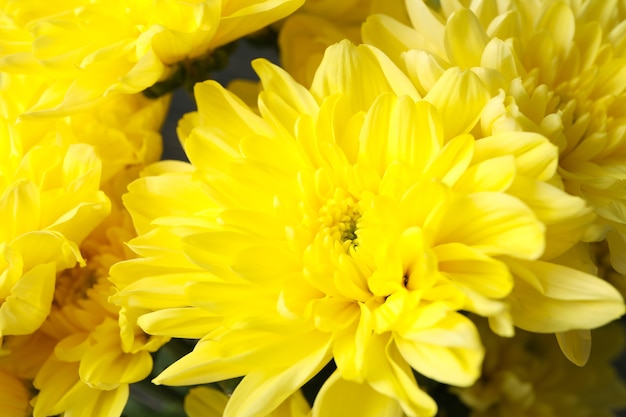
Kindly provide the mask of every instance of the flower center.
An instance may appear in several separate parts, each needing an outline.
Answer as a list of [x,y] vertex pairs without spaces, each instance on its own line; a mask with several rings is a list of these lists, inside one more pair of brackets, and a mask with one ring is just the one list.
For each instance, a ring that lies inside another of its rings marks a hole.
[[329,199],[326,203],[319,211],[319,215],[318,220],[320,228],[319,229],[322,234],[330,236],[333,240],[340,243],[347,254],[350,249],[358,246],[358,223],[361,216],[357,202],[343,190],[340,189],[335,192],[333,198]]
[[63,271],[57,276],[54,298],[54,304],[60,306],[71,304],[75,304],[79,300],[89,298],[87,292],[91,288],[96,284],[98,280],[97,271],[90,268],[77,266],[77,267]]

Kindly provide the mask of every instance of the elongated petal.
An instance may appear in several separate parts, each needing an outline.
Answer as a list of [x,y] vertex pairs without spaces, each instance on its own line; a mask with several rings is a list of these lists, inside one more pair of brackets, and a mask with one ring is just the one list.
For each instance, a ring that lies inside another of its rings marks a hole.
[[244,378],[233,393],[224,413],[224,417],[263,417],[276,408],[307,381],[320,371],[330,358],[329,351],[329,342],[321,344],[316,344],[310,347],[308,355],[292,362],[289,367],[283,370],[279,369],[264,371],[251,372]]
[[437,242],[444,243],[459,241],[476,248],[489,254],[510,254],[517,257],[534,259],[538,257],[543,253],[545,244],[544,239],[545,226],[540,223],[532,211],[520,201],[512,197],[495,193],[482,192],[471,195],[457,202],[464,208],[462,212],[455,212],[454,217],[443,222],[443,226]]
[[[445,71],[433,86],[424,98],[437,107],[443,119],[447,121],[444,130],[446,139],[462,134],[470,132],[477,123],[484,108],[490,98],[489,92],[478,76],[474,72],[454,67]],[[456,93],[451,94],[452,90]]]
[[319,100],[323,97],[338,93],[346,94],[351,102],[350,108],[356,110],[366,110],[380,94],[387,92],[394,92],[397,96],[408,95],[415,100],[420,98],[414,86],[393,62],[389,58],[376,48],[365,45],[355,46],[347,41],[343,41],[328,48],[313,81],[311,88],[312,94]]
[[343,417],[348,415],[352,415],[378,417],[399,417],[403,415],[402,410],[397,401],[393,398],[388,397],[377,392],[365,383],[356,383],[342,378],[340,372],[336,371],[323,385],[315,401],[313,409],[312,417]]
[[468,386],[474,383],[479,376],[484,352],[478,333],[473,323],[465,317],[457,313],[449,313],[434,328],[414,330],[409,328],[395,335],[394,340],[400,352],[410,365],[420,373],[432,379],[448,384],[459,386]]
[[592,275],[556,264],[538,261],[532,262],[514,261],[508,262],[516,281],[515,288],[511,295],[511,312],[516,326],[530,331],[543,333],[556,332],[564,332],[577,329],[592,329],[603,325],[621,316],[626,310],[623,299],[617,290],[605,281]]
[[471,10],[466,8],[461,8],[452,14],[446,23],[444,41],[447,54],[450,61],[462,68],[470,68],[480,65],[483,52],[487,43],[487,36],[479,20]]

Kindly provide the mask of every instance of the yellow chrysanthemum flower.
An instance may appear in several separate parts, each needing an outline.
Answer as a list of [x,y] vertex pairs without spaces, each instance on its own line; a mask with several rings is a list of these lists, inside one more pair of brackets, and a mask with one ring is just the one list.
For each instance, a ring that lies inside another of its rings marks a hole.
[[[191,389],[185,398],[184,407],[188,417],[222,417],[228,401],[228,396],[222,392],[206,387],[197,387]],[[303,395],[299,391],[290,397],[274,411],[267,415],[267,417],[306,417],[310,416],[310,407]]]
[[575,416],[616,417],[615,410],[626,408],[626,383],[621,379],[611,362],[624,351],[624,330],[617,322],[593,331],[593,337],[598,343],[587,365],[581,368],[569,362],[563,357],[550,337],[519,331],[513,339],[502,339],[487,331],[481,331],[487,351],[481,377],[473,387],[453,389],[471,409],[470,417],[542,417]]
[[37,330],[48,314],[52,300],[57,272],[83,262],[78,246],[90,231],[105,217],[109,210],[109,201],[103,192],[99,190],[101,165],[91,146],[84,144],[63,145],[49,144],[27,148],[13,126],[2,120],[0,136],[0,218],[4,219],[4,224],[0,231],[0,270],[3,278],[0,284],[0,335],[27,334]]
[[29,108],[29,112],[65,114],[88,107],[103,97],[118,93],[138,93],[172,74],[178,62],[200,58],[222,45],[226,44],[288,15],[300,6],[304,0],[252,0],[222,1],[140,0],[58,1],[43,5],[38,0],[4,0],[2,6],[2,20],[3,28],[0,43],[12,45],[7,54],[0,57],[0,68],[5,71],[24,73],[45,73],[50,81],[39,100]]
[[132,224],[125,213],[117,211],[106,221],[80,246],[86,259],[86,265],[62,271],[57,279],[52,310],[40,331],[55,340],[54,348],[34,377],[34,387],[39,390],[33,401],[35,417],[62,414],[71,414],[108,417],[121,415],[129,394],[129,384],[140,381],[149,375],[152,369],[152,359],[150,353],[156,351],[167,339],[160,337],[148,337],[137,326],[129,325],[125,316],[120,317],[120,308],[107,301],[113,290],[108,278],[109,267],[114,263],[127,258],[130,254],[122,243],[133,236]]
[[[598,225],[603,228],[610,224],[609,242],[613,247],[614,264],[623,274],[626,270],[622,248],[626,246],[626,194],[623,187],[626,155],[624,104],[626,100],[626,39],[623,28],[626,6],[620,1],[558,1],[544,0],[522,1],[443,1],[437,11],[420,0],[405,2],[412,24],[407,26],[387,16],[379,15],[371,17],[363,27],[363,40],[384,50],[405,70],[420,92],[429,91],[434,82],[450,67],[470,68],[488,85],[494,98],[483,115],[481,124],[484,134],[513,130],[541,132],[559,147],[559,180],[569,193],[583,197],[598,213]],[[593,238],[602,239],[605,232],[598,231]]]
[[[179,132],[191,163],[163,163],[153,167],[147,176],[130,185],[125,201],[140,234],[129,245],[141,258],[117,264],[110,271],[119,291],[114,302],[153,311],[138,318],[142,328],[151,334],[201,338],[193,351],[156,377],[157,384],[197,384],[245,375],[225,408],[225,416],[266,416],[333,358],[338,368],[324,385],[313,407],[313,416],[345,415],[339,397],[357,398],[364,415],[433,416],[436,412],[436,403],[418,387],[412,370],[445,384],[468,386],[479,377],[483,350],[476,328],[460,310],[501,318],[494,326],[506,327],[507,316],[527,326],[557,331],[600,326],[625,312],[623,302],[616,290],[597,277],[537,259],[548,250],[563,253],[576,243],[593,219],[584,203],[545,182],[555,174],[557,149],[536,133],[511,132],[476,139],[471,135],[490,94],[473,72],[450,69],[422,99],[408,78],[380,51],[368,46],[355,47],[346,41],[329,48],[309,91],[297,83],[282,70],[262,60],[253,63],[264,87],[258,102],[259,115],[213,81],[195,87],[199,110],[180,121]],[[515,286],[520,288],[514,299],[505,299]]]

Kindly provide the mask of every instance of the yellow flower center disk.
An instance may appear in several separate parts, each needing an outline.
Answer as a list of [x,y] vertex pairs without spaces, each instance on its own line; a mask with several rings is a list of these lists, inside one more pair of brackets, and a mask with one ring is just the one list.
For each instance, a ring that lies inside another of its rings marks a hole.
[[343,195],[339,190],[332,199],[328,200],[324,206],[319,210],[319,229],[321,234],[329,236],[335,241],[339,242],[347,254],[351,248],[358,247],[358,224],[361,214],[357,203],[352,197]]
[[92,288],[98,281],[96,270],[90,268],[77,266],[71,269],[66,270],[59,274],[57,278],[54,297],[54,304],[60,306],[75,304],[79,300],[89,298],[88,294],[88,290]]

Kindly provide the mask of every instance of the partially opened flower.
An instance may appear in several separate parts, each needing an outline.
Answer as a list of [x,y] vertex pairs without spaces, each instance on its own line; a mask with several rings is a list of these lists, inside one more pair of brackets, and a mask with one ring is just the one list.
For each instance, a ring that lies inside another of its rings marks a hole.
[[[277,67],[262,60],[253,63],[264,87],[258,106],[260,117],[214,81],[196,86],[199,111],[184,117],[178,128],[191,164],[160,163],[130,186],[125,200],[140,235],[129,244],[141,258],[117,264],[110,271],[119,291],[114,302],[153,311],[138,318],[142,328],[151,334],[201,338],[194,351],[157,376],[156,383],[187,385],[245,376],[226,405],[225,416],[266,416],[333,359],[338,368],[326,383],[313,407],[313,416],[343,415],[339,397],[358,398],[363,414],[429,416],[436,414],[436,403],[418,387],[412,370],[443,383],[468,387],[479,377],[483,350],[477,331],[462,309],[502,319],[496,325],[507,331],[507,316],[548,330],[596,327],[624,313],[623,300],[610,285],[591,275],[539,260],[549,243],[562,253],[575,244],[593,219],[583,202],[546,183],[556,168],[556,148],[537,133],[510,132],[477,139],[471,135],[490,94],[474,72],[452,69],[446,73],[423,99],[410,82],[378,49],[343,42],[328,49],[309,91]],[[529,280],[513,303],[505,299],[517,284],[511,271]],[[578,285],[567,287],[562,280],[577,273]],[[526,308],[537,309],[536,315],[522,315]]]
[[[203,58],[217,48],[265,26],[289,14],[302,4],[302,0],[183,1],[176,0],[90,1],[67,1],[51,2],[43,7],[39,0],[6,0],[2,6],[4,28],[0,42],[12,45],[7,54],[0,57],[0,67],[5,71],[21,73],[44,73],[49,79],[49,84],[28,112],[66,114],[89,107],[105,96],[121,93],[130,94],[140,92],[169,77],[179,68],[177,63]],[[186,71],[195,71],[192,65]]]

